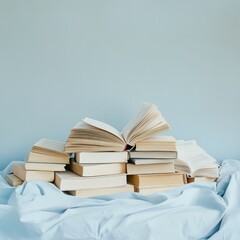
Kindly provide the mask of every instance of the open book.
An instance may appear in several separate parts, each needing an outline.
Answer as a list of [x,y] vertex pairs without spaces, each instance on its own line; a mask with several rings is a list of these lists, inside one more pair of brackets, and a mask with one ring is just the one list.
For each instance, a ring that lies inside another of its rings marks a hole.
[[188,141],[178,140],[177,143],[178,158],[175,162],[175,169],[177,172],[184,173],[192,177],[202,177],[217,178],[219,174],[219,166],[216,160],[211,156],[204,151],[196,142],[197,141]]
[[122,132],[107,124],[93,119],[88,118],[84,118],[82,121],[77,123],[70,132],[69,137],[66,143],[65,148],[65,152],[69,153],[78,152],[105,151],[122,151],[126,150],[132,146],[135,146],[136,142],[141,141],[163,130],[166,130],[170,128],[168,124],[156,106],[152,104],[144,103],[141,108],[137,116],[125,126]]

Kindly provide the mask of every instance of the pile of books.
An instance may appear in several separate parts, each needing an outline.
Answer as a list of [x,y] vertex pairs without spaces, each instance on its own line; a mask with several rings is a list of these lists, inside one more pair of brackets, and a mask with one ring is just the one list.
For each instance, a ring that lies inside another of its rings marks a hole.
[[[65,146],[65,152],[74,154],[75,158],[68,167],[68,171],[64,173],[57,173],[56,176],[55,183],[62,191],[66,191],[71,194],[77,196],[90,196],[115,193],[120,192],[133,192],[134,190],[133,186],[127,184],[126,169],[126,165],[128,158],[128,151],[134,143],[134,139],[142,138],[143,132],[147,136],[151,135],[148,131],[159,131],[168,127],[161,114],[154,105],[144,105],[136,119],[128,124],[121,133],[111,126],[107,124],[90,118],[86,118],[76,124],[71,130]],[[139,123],[141,127],[141,130],[136,127]],[[155,121],[153,126],[151,120]],[[144,119],[146,118],[150,119],[147,121]]]
[[68,171],[61,173],[60,172],[56,173],[55,184],[60,190],[65,191],[70,194],[75,196],[86,197],[111,194],[121,192],[129,192],[133,191],[133,187],[131,185],[127,185],[126,178],[126,164],[128,157],[128,152],[79,152],[75,154],[75,158],[71,160],[70,165],[67,166]]
[[135,151],[128,152],[130,157],[127,166],[128,183],[134,185],[134,191],[143,194],[151,194],[156,192],[168,190],[174,187],[180,186],[186,183],[186,175],[181,173],[175,173],[174,163],[177,159],[176,141],[174,137],[170,136],[156,136],[136,143]]
[[[34,144],[26,160],[23,164],[13,164],[13,174],[7,175],[7,181],[13,186],[21,185],[23,181],[40,180],[44,180],[50,182],[54,182],[57,187],[63,191],[75,196],[81,196],[85,197],[123,192],[136,192],[148,194],[169,189],[186,183],[186,173],[189,177],[189,181],[196,181],[199,177],[214,178],[218,176],[217,166],[213,159],[201,155],[199,149],[194,150],[197,156],[191,156],[191,152],[187,145],[182,144],[179,150],[176,146],[176,141],[174,137],[170,136],[160,136],[161,131],[170,129],[170,127],[156,106],[152,104],[144,103],[137,116],[125,126],[121,132],[106,123],[89,118],[85,118],[79,122],[71,129],[66,143],[48,139],[42,139]],[[196,159],[202,162],[200,165],[197,161],[192,163]]]
[[13,174],[8,175],[7,180],[10,185],[14,186],[22,184],[22,181],[41,180],[47,181],[49,182],[53,182],[55,177],[53,173],[58,172],[65,171],[65,167],[69,162],[69,154],[64,152],[65,143],[59,141],[47,139],[42,139],[33,145],[33,146],[27,157],[25,162],[21,164],[13,164]]

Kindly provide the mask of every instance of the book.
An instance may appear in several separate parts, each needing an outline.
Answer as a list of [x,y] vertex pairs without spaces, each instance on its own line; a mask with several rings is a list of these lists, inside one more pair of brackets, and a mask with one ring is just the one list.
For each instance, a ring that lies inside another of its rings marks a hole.
[[217,178],[203,177],[188,177],[187,175],[187,183],[198,182],[216,182]]
[[75,153],[76,162],[81,163],[126,163],[128,159],[128,152],[124,151],[126,152],[83,152]]
[[60,164],[48,163],[26,162],[25,165],[25,169],[28,170],[32,170],[49,171],[63,171],[67,170],[65,168],[66,164]]
[[129,152],[129,156],[130,160],[132,158],[161,158],[168,159],[168,158],[172,159],[176,159],[177,157],[177,151],[131,151]]
[[130,163],[132,163],[136,165],[154,164],[169,163],[174,163],[176,159],[166,158],[167,159],[163,158],[131,158],[127,161]]
[[[178,187],[177,185],[175,186],[162,187],[152,188],[142,188],[134,187],[134,191],[141,194],[146,195],[154,194],[154,193],[167,191],[172,189]],[[181,186],[180,184],[179,186]]]
[[175,172],[174,167],[174,162],[170,162],[170,163],[151,164],[139,165],[137,165],[129,163],[127,165],[127,174],[129,175],[142,174],[146,174],[163,173],[173,173]]
[[70,156],[68,154],[64,152],[64,148],[65,144],[62,142],[54,140],[48,139],[40,139],[39,141],[34,144],[26,160],[27,162],[50,163],[57,163],[68,164]]
[[175,170],[178,172],[186,174],[192,177],[204,177],[217,178],[219,175],[219,165],[216,160],[198,145],[196,141],[188,141],[178,140],[177,143],[178,158],[175,162]]
[[136,146],[135,150],[138,151],[176,151],[176,139],[172,136],[165,136],[157,135],[150,138],[146,139],[142,141],[136,142]]
[[54,180],[54,172],[48,171],[39,171],[25,170],[24,164],[13,164],[13,174],[19,178],[23,181],[41,180],[51,182],[55,181]]
[[126,185],[117,187],[100,188],[90,189],[86,189],[70,191],[66,192],[69,193],[71,195],[79,197],[91,197],[95,196],[108,195],[117,193],[130,192],[134,192],[134,188],[133,185],[127,184]]
[[144,174],[138,175],[129,175],[127,176],[127,180],[128,184],[131,184],[139,188],[149,188],[162,187],[175,186],[179,186],[187,183],[185,174],[175,173],[168,173],[164,174],[150,174],[142,175]]
[[67,191],[85,189],[105,188],[110,187],[116,187],[126,185],[126,174],[110,175],[103,176],[87,177],[82,177],[70,171],[65,171],[67,172],[55,172],[55,184],[59,189],[63,191]]
[[99,176],[104,175],[121,174],[126,173],[126,164],[122,163],[116,163],[98,164],[80,164],[72,161],[68,166],[67,169],[81,176]]
[[16,187],[22,184],[23,182],[23,181],[12,173],[10,175],[9,173],[6,177],[6,180],[8,184],[14,187]]
[[137,116],[131,121],[123,128],[122,132],[120,132],[109,124],[89,118],[85,118],[81,121],[76,124],[71,130],[65,146],[65,152],[69,153],[78,152],[105,151],[123,151],[130,148],[135,145],[136,142],[143,140],[161,131],[169,129],[170,127],[158,109],[156,105],[147,103],[144,103],[141,108]]

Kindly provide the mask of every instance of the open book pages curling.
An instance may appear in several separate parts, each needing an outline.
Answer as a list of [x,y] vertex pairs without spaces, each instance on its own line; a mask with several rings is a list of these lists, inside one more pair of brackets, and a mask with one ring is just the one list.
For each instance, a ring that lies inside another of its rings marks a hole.
[[175,169],[177,172],[184,173],[192,177],[206,177],[217,178],[219,175],[219,164],[218,164],[216,159],[211,156],[203,149],[198,145],[196,141],[188,141],[178,140],[177,143],[178,158],[175,162]]
[[170,127],[158,109],[156,105],[147,103],[144,103],[141,108],[137,116],[125,126],[121,132],[109,125],[100,121],[95,120],[90,118],[85,118],[80,122],[77,123],[71,130],[67,141],[65,145],[65,152],[69,153],[76,152],[106,151],[123,151],[135,146],[136,142],[141,141],[150,137],[155,134],[161,132],[159,131],[170,129]]

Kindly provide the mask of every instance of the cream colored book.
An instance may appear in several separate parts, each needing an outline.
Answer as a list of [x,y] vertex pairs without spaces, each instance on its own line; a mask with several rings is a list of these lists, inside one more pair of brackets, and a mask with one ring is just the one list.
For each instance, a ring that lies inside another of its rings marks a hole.
[[176,159],[166,158],[167,159],[163,158],[131,158],[127,161],[130,163],[137,165],[155,164],[168,163],[174,163]]
[[131,184],[139,188],[149,188],[162,187],[177,186],[182,185],[187,183],[185,174],[173,173],[168,173],[166,174],[156,174],[136,175],[128,175],[127,178],[128,184]]
[[156,193],[161,192],[167,191],[172,189],[178,187],[177,185],[175,186],[162,187],[158,188],[142,188],[134,187],[134,191],[138,193],[140,193],[144,195],[148,195]]
[[157,135],[152,137],[136,143],[136,151],[176,151],[176,139],[172,136],[165,136]]
[[153,164],[137,165],[129,163],[127,165],[127,173],[128,175],[143,174],[168,173],[173,173],[175,172],[174,168],[174,164],[172,161],[171,163],[167,163]]
[[89,177],[82,177],[70,171],[65,171],[67,172],[55,172],[55,184],[59,189],[63,191],[67,191],[85,189],[105,188],[110,187],[115,187],[122,186],[126,184],[126,174],[110,175],[103,176]]
[[32,152],[30,151],[26,160],[27,162],[42,163],[51,163],[64,164],[68,164],[69,162],[69,156],[65,157],[59,156],[47,155],[45,154]]
[[81,163],[121,163],[126,163],[128,159],[128,152],[124,151],[126,152],[83,152],[77,153],[75,154],[76,162]]
[[177,152],[175,151],[130,151],[129,154],[129,158],[153,158],[162,159],[160,158],[166,159],[170,158],[171,159],[176,159],[177,157]]
[[26,162],[25,165],[25,169],[28,170],[46,171],[66,171],[65,166],[67,165],[65,164],[61,164],[45,163],[38,163]]
[[65,147],[65,152],[71,153],[74,152],[104,151],[123,151],[129,148],[129,146],[135,146],[136,142],[143,140],[161,131],[166,130],[170,128],[168,124],[158,109],[154,104],[144,103],[141,108],[137,116],[125,126],[122,132],[107,124],[90,118],[85,118],[80,122],[77,123],[71,130],[67,141]]
[[126,173],[126,164],[124,163],[117,163],[99,164],[80,164],[72,161],[68,167],[69,170],[81,176],[101,176],[106,175],[121,174]]
[[186,174],[192,177],[204,177],[217,178],[219,175],[219,165],[215,159],[207,153],[198,145],[196,141],[186,141],[180,140],[182,141],[177,141],[178,158],[175,162],[175,170],[178,172]]
[[203,177],[187,177],[187,183],[198,182],[216,182],[217,178]]
[[116,187],[101,188],[91,189],[85,189],[72,191],[68,191],[69,194],[74,196],[83,197],[91,197],[96,196],[107,195],[119,193],[128,192],[134,192],[134,188],[133,185],[125,184],[127,185]]
[[22,180],[13,174],[8,174],[6,178],[6,180],[8,183],[10,185],[14,187],[16,187],[22,184],[23,182]]
[[13,171],[14,175],[21,179],[21,180],[26,181],[38,180],[42,180],[50,182],[53,182],[54,180],[54,172],[46,171],[39,171],[25,170],[24,164],[13,164]]
[[64,152],[64,148],[65,144],[62,142],[54,140],[46,139],[41,139],[36,143],[34,144],[28,156],[27,161],[28,162],[34,162],[53,163],[57,163],[68,164],[70,155]]

